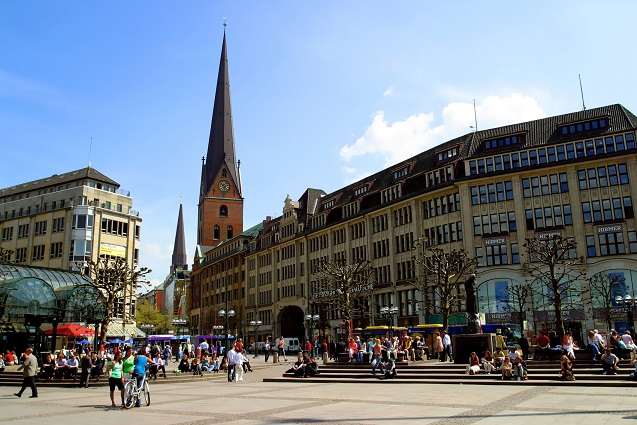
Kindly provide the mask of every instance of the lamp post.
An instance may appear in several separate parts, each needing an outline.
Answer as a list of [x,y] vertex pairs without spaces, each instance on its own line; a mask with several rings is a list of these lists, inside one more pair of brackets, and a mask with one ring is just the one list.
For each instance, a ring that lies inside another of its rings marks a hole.
[[146,334],[148,341],[148,336],[151,334],[155,327],[153,324],[141,324],[140,327]]
[[383,306],[385,307],[381,307],[380,312],[381,316],[385,319],[387,324],[389,328],[390,338],[393,337],[393,319],[398,313],[398,307],[394,306],[388,307],[390,306]]
[[626,307],[626,311],[629,324],[629,330],[633,336],[634,332],[634,321],[633,308],[635,305],[635,299],[633,299],[631,295],[625,294],[624,296],[618,295],[615,297],[615,301],[618,305]]
[[262,321],[258,320],[257,321],[253,320],[252,319],[249,323],[249,324],[254,327],[255,331],[254,343],[255,349],[255,354],[253,358],[258,358],[258,349],[259,351],[258,342],[258,329],[261,324],[262,326]]
[[[228,319],[235,316],[235,311],[231,309],[226,314],[226,310],[222,309],[218,313],[221,318],[225,320],[225,326],[224,324],[225,334],[225,348],[224,353],[227,353],[228,349],[228,341],[229,337],[228,332],[229,334],[228,325]],[[227,300],[226,303],[227,305]]]
[[311,357],[313,358],[315,357],[314,350],[314,330],[316,325],[319,321],[321,317],[317,314],[313,315],[309,314],[304,317],[305,318],[309,325],[310,329],[310,333],[311,353]]

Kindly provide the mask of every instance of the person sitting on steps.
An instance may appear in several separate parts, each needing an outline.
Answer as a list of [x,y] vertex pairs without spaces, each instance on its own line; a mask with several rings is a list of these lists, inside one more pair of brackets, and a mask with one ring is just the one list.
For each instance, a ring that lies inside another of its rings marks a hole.
[[612,353],[612,349],[608,346],[605,350],[605,354],[602,357],[602,364],[604,372],[602,373],[605,375],[615,375],[618,368],[619,359],[616,355]]

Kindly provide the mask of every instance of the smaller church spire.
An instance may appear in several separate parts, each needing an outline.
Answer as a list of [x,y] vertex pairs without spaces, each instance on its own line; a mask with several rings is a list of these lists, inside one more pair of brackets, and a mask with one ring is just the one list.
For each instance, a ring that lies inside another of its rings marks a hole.
[[174,270],[177,268],[187,269],[188,262],[187,264],[186,248],[184,227],[183,212],[183,204],[180,198],[180,203],[177,227],[176,232],[173,252],[172,259],[172,269]]

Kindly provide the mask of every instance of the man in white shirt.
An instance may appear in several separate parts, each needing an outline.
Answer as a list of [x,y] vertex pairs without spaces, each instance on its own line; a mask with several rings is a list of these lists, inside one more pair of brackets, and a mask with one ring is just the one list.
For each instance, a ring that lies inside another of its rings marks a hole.
[[453,362],[451,339],[450,337],[445,330],[442,331],[443,339],[442,337],[443,349],[443,361],[446,361],[446,357],[448,356],[450,362]]
[[203,355],[204,352],[208,352],[209,348],[209,345],[206,340],[203,340],[200,345],[200,347],[202,355]]
[[236,357],[237,353],[235,352],[235,348],[234,344],[233,344],[227,353],[228,369],[228,382],[232,382],[234,380],[235,376],[235,369]]

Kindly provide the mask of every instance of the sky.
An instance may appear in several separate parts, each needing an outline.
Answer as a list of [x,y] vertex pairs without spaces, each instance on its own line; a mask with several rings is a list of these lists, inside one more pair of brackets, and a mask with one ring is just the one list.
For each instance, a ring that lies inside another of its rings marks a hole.
[[0,2],[0,188],[86,167],[90,156],[91,166],[116,181],[133,196],[134,207],[142,218],[140,265],[152,268],[151,281],[158,285],[169,272],[180,199],[183,203],[189,262],[194,258],[201,157],[206,154],[225,17],[236,152],[241,163],[245,230],[269,216],[280,216],[287,195],[297,200],[309,186],[329,193],[445,141],[473,131],[476,115],[478,130],[581,110],[583,106],[578,76],[582,79],[585,107],[590,108],[619,103],[637,113],[637,85],[633,84],[637,61],[634,30],[637,2],[621,1],[399,1],[222,1],[114,0],[106,2],[32,0]]

